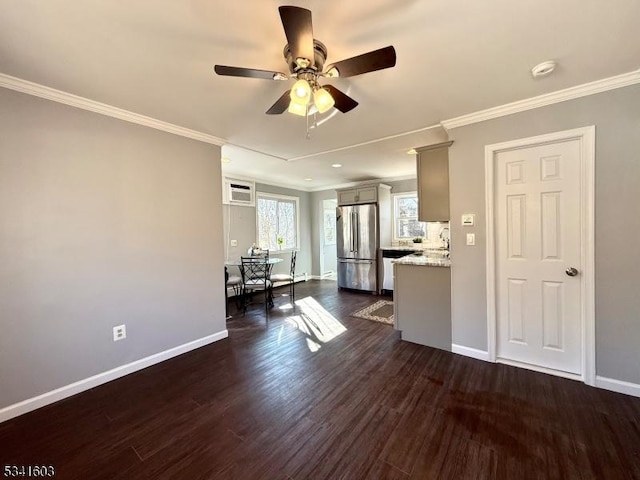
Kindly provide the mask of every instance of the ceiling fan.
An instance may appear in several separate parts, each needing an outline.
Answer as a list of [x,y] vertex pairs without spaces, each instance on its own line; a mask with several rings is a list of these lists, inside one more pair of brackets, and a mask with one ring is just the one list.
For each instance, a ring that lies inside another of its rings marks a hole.
[[275,80],[297,79],[291,89],[284,92],[280,98],[265,112],[269,114],[281,114],[286,110],[296,115],[307,116],[316,112],[323,113],[334,107],[344,114],[359,105],[356,101],[332,85],[321,85],[319,81],[320,77],[331,78],[345,78],[395,66],[396,54],[393,45],[331,64],[323,71],[324,65],[327,55],[327,49],[323,43],[313,38],[311,10],[294,6],[280,6],[279,11],[287,40],[283,53],[289,68],[290,74],[279,72],[220,65],[215,65],[214,71],[219,75]]

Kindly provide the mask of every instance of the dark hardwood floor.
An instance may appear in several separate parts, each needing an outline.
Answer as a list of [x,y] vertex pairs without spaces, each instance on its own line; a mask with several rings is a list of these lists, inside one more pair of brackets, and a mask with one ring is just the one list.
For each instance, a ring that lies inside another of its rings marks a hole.
[[0,425],[0,465],[54,465],[58,479],[237,479],[241,480],[474,479],[640,479],[640,399],[593,388],[572,381],[507,366],[479,361],[402,341],[390,326],[350,317],[351,313],[377,300],[374,296],[337,291],[335,283],[314,281],[296,286],[296,298],[303,303],[296,310],[278,309],[288,301],[280,296],[267,323],[260,303],[228,321],[229,338],[12,420]]

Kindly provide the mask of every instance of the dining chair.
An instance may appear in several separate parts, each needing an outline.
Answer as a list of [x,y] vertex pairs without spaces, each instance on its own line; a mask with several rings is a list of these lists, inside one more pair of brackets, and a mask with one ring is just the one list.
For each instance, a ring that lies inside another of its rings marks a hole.
[[236,302],[236,307],[239,308],[241,307],[242,285],[242,280],[240,276],[236,275],[230,275],[226,266],[225,267],[225,280],[226,284],[225,293],[225,299],[227,299],[227,290],[230,286],[233,289],[235,302]]
[[290,299],[291,305],[294,305],[295,281],[295,267],[296,263],[297,251],[293,250],[291,254],[291,259],[290,270],[288,274],[284,273],[272,274],[270,277],[272,284],[278,282],[289,282],[289,287]]
[[264,290],[265,310],[268,315],[268,308],[273,307],[272,284],[270,277],[272,264],[268,262],[266,258],[262,257],[241,257],[241,263],[240,270],[242,278],[243,298],[243,313],[246,313],[248,302],[248,297],[256,291]]

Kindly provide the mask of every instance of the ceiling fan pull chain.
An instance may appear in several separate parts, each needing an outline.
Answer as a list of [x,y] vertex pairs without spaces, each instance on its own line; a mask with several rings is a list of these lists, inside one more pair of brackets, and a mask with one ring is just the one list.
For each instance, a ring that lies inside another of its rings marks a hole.
[[306,109],[306,113],[305,117],[306,121],[306,139],[309,140],[310,140],[310,135],[309,116],[309,108],[307,104]]

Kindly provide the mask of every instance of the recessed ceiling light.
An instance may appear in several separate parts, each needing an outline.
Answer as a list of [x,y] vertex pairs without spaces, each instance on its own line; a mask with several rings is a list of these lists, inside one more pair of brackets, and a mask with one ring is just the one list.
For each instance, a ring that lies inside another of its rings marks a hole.
[[222,163],[230,163],[231,161],[232,160],[226,157],[222,157],[221,160]]
[[306,181],[312,181],[313,179],[309,177],[303,179]]
[[342,167],[342,164],[336,163],[335,163],[331,165],[334,168],[338,168]]
[[534,78],[547,76],[553,72],[557,65],[555,61],[546,61],[539,64],[532,68],[531,72]]
[[406,152],[406,153],[410,155],[414,155],[418,153],[417,152],[414,148],[411,149]]

